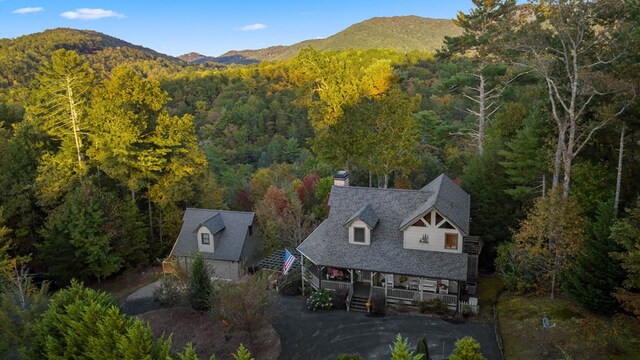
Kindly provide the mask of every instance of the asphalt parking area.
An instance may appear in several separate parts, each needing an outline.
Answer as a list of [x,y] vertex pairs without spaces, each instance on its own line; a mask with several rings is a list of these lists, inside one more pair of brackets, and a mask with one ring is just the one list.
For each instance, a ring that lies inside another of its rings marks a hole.
[[409,340],[413,350],[420,336],[426,336],[429,346],[429,354],[431,360],[446,359],[452,351],[456,340],[465,336],[471,336],[480,342],[482,352],[488,360],[501,359],[492,324],[469,322],[458,324],[449,323],[439,318],[413,315],[390,315],[375,317],[362,313],[339,310],[313,312],[306,309],[303,298],[278,296],[278,313],[274,316],[273,324],[281,339],[282,351],[279,360],[298,359],[336,359],[340,353],[358,353],[366,359],[390,359],[390,347],[398,333]]

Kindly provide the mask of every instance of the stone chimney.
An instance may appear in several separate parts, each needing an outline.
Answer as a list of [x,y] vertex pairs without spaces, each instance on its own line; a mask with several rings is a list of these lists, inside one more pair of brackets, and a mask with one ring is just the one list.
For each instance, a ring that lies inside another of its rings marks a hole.
[[349,172],[344,170],[342,170],[334,174],[334,185],[337,186],[341,186],[345,187],[349,186]]

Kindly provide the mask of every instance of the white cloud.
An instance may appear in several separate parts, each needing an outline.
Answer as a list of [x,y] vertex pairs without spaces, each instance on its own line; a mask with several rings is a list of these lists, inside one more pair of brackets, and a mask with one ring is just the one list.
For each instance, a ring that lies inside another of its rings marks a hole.
[[14,10],[13,13],[18,14],[36,13],[39,12],[43,11],[45,9],[42,7],[24,7],[26,8],[22,8]]
[[252,31],[265,29],[267,26],[261,23],[254,23],[256,24],[252,24],[244,26],[238,29],[242,31]]
[[74,11],[68,11],[60,14],[60,16],[70,19],[93,20],[111,17],[122,18],[126,17],[124,15],[114,11],[95,8],[96,9],[86,8],[81,8]]

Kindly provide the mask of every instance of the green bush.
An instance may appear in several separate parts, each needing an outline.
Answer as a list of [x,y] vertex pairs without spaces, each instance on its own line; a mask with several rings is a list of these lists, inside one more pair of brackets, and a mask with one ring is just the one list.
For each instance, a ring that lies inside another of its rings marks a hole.
[[211,307],[213,301],[214,291],[213,285],[211,281],[211,273],[204,260],[203,255],[198,253],[194,258],[191,265],[191,271],[189,291],[189,297],[190,303],[193,309],[199,311],[208,311]]
[[480,345],[473,337],[466,336],[456,341],[454,351],[448,359],[451,360],[487,360],[480,351]]
[[307,308],[314,311],[321,310],[328,310],[332,308],[333,304],[332,300],[333,296],[332,292],[324,288],[320,288],[312,294],[307,300]]
[[356,354],[340,354],[337,358],[336,360],[363,360],[363,358],[360,354],[354,353]]
[[418,309],[420,313],[425,313],[429,311],[430,309],[430,303],[426,301],[418,300],[415,304]]
[[419,340],[417,344],[416,350],[416,354],[421,354],[423,355],[423,359],[427,360],[429,358],[428,351],[428,343],[426,337],[422,336]]
[[417,301],[415,304],[421,313],[433,312],[440,315],[444,314],[447,310],[447,306],[440,298],[435,298],[428,301]]
[[159,285],[153,292],[153,297],[154,301],[164,306],[173,306],[182,297],[183,293],[182,289],[181,289],[177,279],[172,275],[165,275],[160,281]]
[[333,307],[337,309],[345,309],[346,307],[346,302],[348,295],[348,289],[340,288],[339,287],[332,295],[332,299]]
[[296,296],[302,294],[301,287],[301,274],[300,270],[291,270],[290,272],[283,276],[278,279],[278,292],[283,295],[288,296]]

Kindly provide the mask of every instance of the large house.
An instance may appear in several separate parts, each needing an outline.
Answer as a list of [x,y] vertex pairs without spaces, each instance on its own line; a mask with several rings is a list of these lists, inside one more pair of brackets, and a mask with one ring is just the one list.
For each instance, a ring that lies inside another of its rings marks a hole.
[[258,240],[254,233],[255,216],[253,212],[245,212],[187,208],[184,214],[182,228],[174,246],[165,264],[176,262],[185,269],[189,269],[189,264],[196,253],[202,254],[206,262],[214,272],[214,276],[221,279],[236,280],[244,274],[248,266],[253,262],[256,251]]
[[367,300],[384,297],[386,302],[406,303],[437,298],[443,301],[452,309],[457,309],[465,283],[472,277],[477,276],[477,259],[482,247],[479,237],[469,237],[470,207],[470,196],[443,173],[420,190],[366,188],[349,186],[348,171],[336,173],[329,200],[329,216],[296,248],[302,255],[303,270],[302,279],[303,287],[307,286],[337,290],[341,288],[349,291],[347,307],[362,309]]

